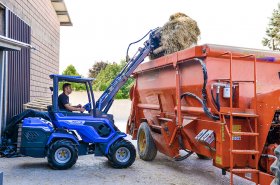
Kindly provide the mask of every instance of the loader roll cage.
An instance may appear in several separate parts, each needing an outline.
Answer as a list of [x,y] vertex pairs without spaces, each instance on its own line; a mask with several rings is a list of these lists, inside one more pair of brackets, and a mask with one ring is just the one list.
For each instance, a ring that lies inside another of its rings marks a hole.
[[59,112],[64,112],[58,109],[58,100],[59,86],[59,82],[69,82],[80,83],[85,84],[88,98],[88,107],[90,107],[90,110],[88,110],[89,114],[90,114],[95,117],[96,115],[95,100],[92,87],[92,82],[95,80],[92,78],[83,78],[79,76],[73,76],[59,75],[54,74],[50,75],[50,77],[53,81],[52,94],[52,112],[56,113]]

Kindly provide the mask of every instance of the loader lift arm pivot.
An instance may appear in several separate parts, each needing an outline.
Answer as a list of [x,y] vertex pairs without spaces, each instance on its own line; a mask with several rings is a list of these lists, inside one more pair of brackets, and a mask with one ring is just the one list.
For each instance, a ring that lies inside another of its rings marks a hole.
[[[144,43],[144,47],[139,49],[132,59],[129,60],[129,61],[122,70],[117,76],[111,83],[101,96],[96,103],[96,109],[103,112],[103,113],[107,113],[109,110],[114,100],[115,95],[126,82],[135,69],[141,64],[146,57],[156,49],[159,47],[160,41],[160,28],[156,28],[156,29],[149,31],[146,35],[150,34],[149,35],[149,39]],[[143,39],[145,36],[143,38],[139,40],[139,41]]]

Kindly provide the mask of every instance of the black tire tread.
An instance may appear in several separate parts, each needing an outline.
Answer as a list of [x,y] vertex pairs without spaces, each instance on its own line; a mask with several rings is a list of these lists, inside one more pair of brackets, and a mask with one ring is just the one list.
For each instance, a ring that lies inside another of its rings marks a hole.
[[[157,148],[152,137],[151,133],[150,133],[151,131],[149,126],[146,122],[142,122],[139,128],[137,135],[137,150],[140,158],[145,161],[150,161],[154,160],[157,154]],[[143,130],[145,132],[146,140],[146,147],[147,147],[143,153],[140,152],[138,141],[139,141],[139,133]]]
[[[78,158],[78,150],[76,146],[74,145],[72,141],[63,139],[64,140],[58,140],[52,143],[49,148],[47,154],[47,158],[49,166],[53,169],[58,170],[63,170],[71,168],[76,162]],[[65,146],[66,146],[75,150],[74,155],[72,153],[72,160],[70,160],[70,162],[65,165],[61,166],[60,165],[56,165],[54,160],[52,156],[52,154],[60,145]]]
[[273,173],[275,175],[275,179],[272,181],[271,185],[279,185],[280,183],[280,144],[274,151],[275,154],[277,158],[278,159],[274,161],[270,168],[270,169]]
[[275,176],[275,178],[271,183],[271,185],[279,185],[280,183],[280,144],[274,151],[275,155],[277,158],[278,159],[274,161],[270,167],[270,169]]
[[206,160],[210,160],[212,159],[208,157],[197,153],[196,154],[199,159]]
[[[110,147],[109,152],[107,157],[110,165],[111,166],[114,168],[120,169],[129,167],[130,166],[134,163],[136,156],[136,151],[134,146],[130,141],[123,139],[119,139],[121,140],[118,140]],[[119,147],[125,147],[129,149],[130,153],[130,159],[125,163],[121,163],[116,160],[114,156],[115,156],[115,153]]]

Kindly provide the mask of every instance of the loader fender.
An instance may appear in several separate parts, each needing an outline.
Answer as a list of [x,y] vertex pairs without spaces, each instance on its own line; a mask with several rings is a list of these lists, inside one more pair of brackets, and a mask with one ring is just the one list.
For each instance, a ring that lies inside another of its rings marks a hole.
[[59,139],[67,139],[73,141],[73,143],[77,144],[78,146],[79,144],[79,143],[77,139],[77,138],[70,134],[62,133],[52,133],[48,140],[47,145],[48,145],[53,141]]
[[107,155],[112,144],[114,144],[118,139],[123,138],[127,136],[125,133],[120,132],[116,132],[115,136],[106,144],[106,148],[105,149],[104,154]]

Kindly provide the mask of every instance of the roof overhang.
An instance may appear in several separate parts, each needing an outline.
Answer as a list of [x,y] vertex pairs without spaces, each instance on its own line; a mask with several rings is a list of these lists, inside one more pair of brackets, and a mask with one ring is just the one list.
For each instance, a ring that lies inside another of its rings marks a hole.
[[25,43],[12,39],[9,38],[4,36],[0,35],[0,51],[19,51],[23,48],[27,48],[34,49],[30,44]]
[[51,2],[55,10],[61,26],[72,26],[72,23],[66,6],[64,0],[51,0]]

